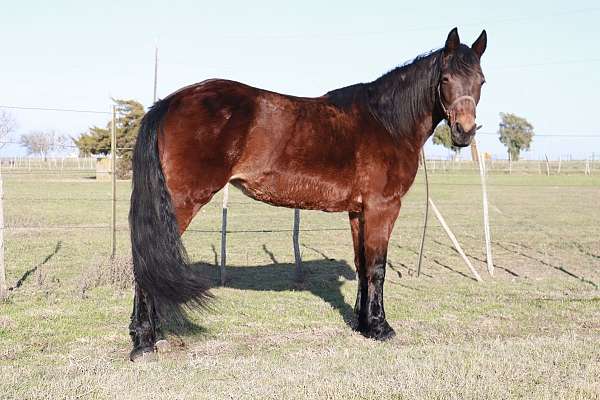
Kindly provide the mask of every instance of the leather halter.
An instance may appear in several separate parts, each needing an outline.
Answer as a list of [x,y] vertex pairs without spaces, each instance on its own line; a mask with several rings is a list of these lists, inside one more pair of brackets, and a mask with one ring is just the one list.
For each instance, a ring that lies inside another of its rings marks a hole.
[[473,103],[475,111],[477,105],[475,99],[471,96],[467,95],[463,95],[458,97],[447,107],[445,105],[442,97],[440,88],[441,84],[438,84],[437,88],[437,92],[441,107],[445,115],[448,122],[452,124],[453,111],[455,107],[460,101],[467,100]]

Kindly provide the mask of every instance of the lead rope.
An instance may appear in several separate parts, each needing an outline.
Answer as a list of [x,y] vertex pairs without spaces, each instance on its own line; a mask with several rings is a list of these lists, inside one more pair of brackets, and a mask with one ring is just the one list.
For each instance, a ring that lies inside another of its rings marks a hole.
[[[421,237],[419,254],[417,268],[417,277],[420,277],[426,233],[428,221],[429,205],[429,187],[425,153],[424,151],[424,147],[421,148],[421,157],[423,165],[425,184],[425,211],[423,225],[423,229]],[[472,96],[465,95],[457,97],[446,109],[441,95],[440,84],[437,87],[437,92],[442,110],[446,116],[449,124],[451,124],[451,113],[455,105],[462,100],[468,100],[472,102],[476,108],[476,102]],[[481,126],[477,126],[477,130],[481,128]]]
[[428,179],[425,154],[423,147],[421,150],[421,156],[423,164],[424,173],[425,181],[425,189],[426,193],[425,200],[425,212],[424,217],[423,228],[420,245],[419,255],[417,267],[417,277],[419,277],[421,272],[421,268],[423,255],[424,245],[428,220],[429,204],[429,190]]

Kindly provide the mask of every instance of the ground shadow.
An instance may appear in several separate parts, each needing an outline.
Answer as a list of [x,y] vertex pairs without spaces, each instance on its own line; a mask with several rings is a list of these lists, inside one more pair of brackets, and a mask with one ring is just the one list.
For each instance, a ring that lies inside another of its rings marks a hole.
[[[470,280],[477,281],[476,279],[460,271],[455,269],[448,265],[443,263],[439,260],[433,257],[423,254],[423,259],[425,260],[429,260],[436,264],[437,265],[462,276]],[[408,247],[405,248],[418,256],[419,254],[420,253],[415,250]],[[395,245],[400,249],[405,249],[399,245]],[[424,275],[431,277],[431,276],[421,272]]]
[[600,255],[593,253],[587,250],[581,243],[574,241],[573,243],[578,250],[582,253],[586,255],[596,259],[600,259]]
[[48,262],[54,255],[58,253],[62,245],[62,241],[58,241],[52,253],[46,256],[46,258],[40,263],[36,265],[32,268],[26,271],[16,283],[16,284],[8,289],[10,292],[22,286],[29,276],[37,270]]
[[[268,291],[307,291],[327,302],[341,315],[346,324],[352,325],[354,320],[353,308],[347,304],[341,291],[343,282],[340,278],[355,280],[355,272],[346,261],[329,259],[307,260],[302,262],[303,278],[300,282],[295,279],[295,263],[279,263],[269,250],[263,246],[265,252],[274,263],[265,265],[243,266],[227,265],[225,287],[243,290]],[[195,263],[190,267],[201,270],[210,279],[211,285],[219,286],[219,268],[207,263]]]
[[[584,283],[591,285],[597,289],[598,289],[598,285],[594,282],[588,279],[583,276],[580,276],[568,270],[562,266],[550,263],[539,257],[535,257],[522,251],[510,248],[498,241],[495,241],[494,244],[499,247],[505,250],[521,256],[528,259],[535,261],[543,265],[554,269],[563,273]],[[524,248],[537,253],[545,257],[545,254],[538,250],[528,246],[519,243],[513,242],[505,242],[513,246]]]
[[167,309],[161,322],[161,326],[164,330],[164,331],[177,337],[179,336],[198,335],[204,334],[208,331],[202,326],[197,324],[188,318],[191,316],[185,313],[181,314],[177,312],[171,312]]
[[[506,267],[500,265],[496,262],[495,262],[493,267],[503,270],[510,275],[514,277],[520,277],[520,275],[514,271]],[[459,255],[458,251],[452,246],[443,243],[437,240],[433,239],[432,241],[438,245],[444,247],[446,247],[452,250],[455,254]],[[469,257],[485,264],[488,262],[486,260],[479,257],[474,256],[465,252],[465,254]]]

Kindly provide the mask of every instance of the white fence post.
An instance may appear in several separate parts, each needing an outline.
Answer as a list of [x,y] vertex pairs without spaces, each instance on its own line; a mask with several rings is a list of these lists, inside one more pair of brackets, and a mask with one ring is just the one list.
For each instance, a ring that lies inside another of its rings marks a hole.
[[590,158],[586,159],[585,168],[585,175],[591,175],[590,162]]
[[488,273],[493,277],[494,270],[492,254],[491,241],[491,235],[489,223],[488,200],[487,194],[486,179],[486,169],[485,160],[483,156],[479,152],[479,166],[482,188],[483,215],[484,223],[484,229],[486,245],[486,257]]

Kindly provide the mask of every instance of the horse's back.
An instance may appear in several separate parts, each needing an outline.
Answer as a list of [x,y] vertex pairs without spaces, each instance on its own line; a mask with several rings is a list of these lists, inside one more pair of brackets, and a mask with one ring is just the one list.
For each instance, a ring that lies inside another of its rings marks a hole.
[[187,170],[191,173],[214,174],[221,181],[221,176],[228,175],[234,184],[256,199],[278,205],[336,211],[347,210],[352,201],[355,172],[355,159],[358,136],[355,117],[328,102],[326,98],[302,98],[271,92],[229,80],[208,80],[182,89],[169,97],[170,105],[163,126],[164,135],[159,142],[163,159],[169,159],[166,168],[176,171]]

